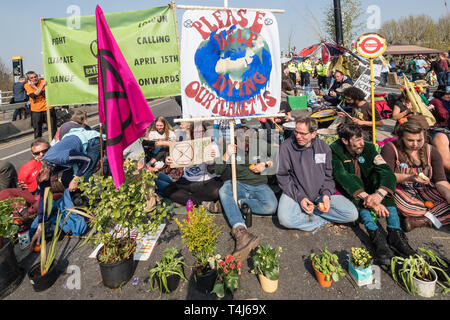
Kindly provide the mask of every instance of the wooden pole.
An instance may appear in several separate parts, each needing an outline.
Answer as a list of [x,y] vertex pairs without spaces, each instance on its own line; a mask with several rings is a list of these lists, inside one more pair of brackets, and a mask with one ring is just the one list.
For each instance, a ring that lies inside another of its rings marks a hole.
[[173,12],[174,20],[176,28],[177,43],[178,47],[178,54],[180,58],[181,51],[180,50],[180,44],[179,35],[178,24],[176,14],[176,8],[175,3],[176,2],[172,1]]
[[100,124],[100,145],[101,149],[100,158],[100,165],[101,171],[100,175],[103,177],[103,146],[103,138],[102,129],[103,127],[101,123]]
[[[242,8],[215,7],[203,6],[197,6],[181,5],[177,5],[178,10],[179,9],[192,10],[209,10],[230,11],[238,11],[244,9]],[[245,8],[245,10],[250,11],[265,11],[275,13],[284,13],[285,11],[286,10],[276,9],[263,9],[249,8]]]
[[279,114],[261,115],[246,116],[238,117],[214,117],[194,118],[175,119],[173,120],[175,123],[188,122],[199,122],[204,121],[225,120],[246,119],[262,118],[283,117],[287,116],[283,113],[277,113]]

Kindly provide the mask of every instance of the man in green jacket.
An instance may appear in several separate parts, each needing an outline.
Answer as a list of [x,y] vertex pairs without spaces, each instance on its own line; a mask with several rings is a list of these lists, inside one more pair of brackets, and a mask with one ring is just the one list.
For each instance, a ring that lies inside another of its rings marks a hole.
[[[389,265],[394,254],[408,256],[416,253],[409,245],[406,237],[401,229],[399,217],[393,196],[395,191],[396,183],[396,176],[381,156],[377,152],[374,145],[369,142],[364,142],[363,133],[360,127],[352,123],[350,124],[341,124],[338,128],[339,139],[331,145],[333,160],[332,158],[333,173],[338,189],[341,193],[351,199],[360,212],[360,217],[369,235],[371,241],[375,248],[375,258],[380,264]],[[388,235],[386,240],[381,225],[377,222],[378,218],[386,218]]]

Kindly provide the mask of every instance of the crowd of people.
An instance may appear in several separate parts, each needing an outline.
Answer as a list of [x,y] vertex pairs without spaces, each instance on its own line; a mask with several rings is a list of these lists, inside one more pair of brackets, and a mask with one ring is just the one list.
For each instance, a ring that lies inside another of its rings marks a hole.
[[[316,67],[324,100],[333,105],[343,102],[351,111],[340,114],[344,119],[337,129],[337,140],[329,145],[318,137],[318,122],[307,114],[294,119],[294,132],[284,139],[276,140],[277,135],[271,134],[270,138],[256,134],[262,129],[276,129],[278,124],[292,120],[287,96],[296,89],[298,82],[293,76],[299,69],[301,77],[300,86],[308,86],[313,68],[306,58],[303,65],[295,70],[289,65],[282,79],[284,119],[260,119],[256,121],[236,121],[236,134],[234,142],[229,139],[229,127],[217,120],[210,128],[207,123],[183,122],[176,131],[162,115],[158,117],[144,135],[124,151],[124,158],[139,162],[138,169],[155,171],[156,194],[182,207],[189,200],[213,213],[223,213],[230,227],[235,243],[234,256],[242,261],[258,243],[259,237],[249,231],[251,215],[276,215],[280,224],[285,228],[306,231],[313,231],[328,223],[346,224],[360,221],[364,226],[375,249],[375,257],[381,264],[388,264],[395,253],[406,256],[415,253],[404,233],[419,227],[439,228],[450,223],[450,196],[449,105],[450,91],[438,90],[431,102],[437,121],[436,126],[445,130],[435,131],[414,114],[407,94],[400,96],[393,109],[393,118],[398,122],[394,131],[395,139],[385,144],[380,153],[372,142],[372,115],[377,126],[382,127],[384,123],[378,111],[373,116],[371,105],[361,90],[353,86],[353,80],[339,71],[334,72],[331,84],[327,65],[322,63]],[[16,214],[23,217],[29,228],[31,247],[40,242],[44,191],[49,186],[53,189],[55,207],[64,208],[82,205],[84,201],[78,188],[80,177],[87,179],[95,173],[109,175],[107,157],[101,156],[103,140],[99,133],[88,126],[86,113],[77,110],[70,120],[58,128],[51,123],[53,141],[42,139],[42,124],[46,118],[45,80],[39,79],[34,72],[28,72],[28,83],[24,85],[31,107],[35,139],[31,145],[32,159],[16,171],[12,163],[0,162],[0,200],[22,196],[27,202],[18,207]],[[180,169],[171,167],[174,162],[170,154],[170,142],[199,138],[210,135],[213,142],[210,156],[212,160]],[[72,214],[63,228],[64,232],[82,236],[89,227],[84,217]],[[230,160],[233,156],[239,159],[236,168],[236,194],[233,193]],[[379,220],[386,218],[387,232],[383,230]],[[279,145],[275,155],[270,145]]]

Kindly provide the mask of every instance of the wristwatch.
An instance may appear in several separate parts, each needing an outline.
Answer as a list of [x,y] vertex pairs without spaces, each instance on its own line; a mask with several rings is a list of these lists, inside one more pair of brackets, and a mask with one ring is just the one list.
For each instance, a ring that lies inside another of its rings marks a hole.
[[267,162],[265,162],[265,168],[268,168],[269,166]]

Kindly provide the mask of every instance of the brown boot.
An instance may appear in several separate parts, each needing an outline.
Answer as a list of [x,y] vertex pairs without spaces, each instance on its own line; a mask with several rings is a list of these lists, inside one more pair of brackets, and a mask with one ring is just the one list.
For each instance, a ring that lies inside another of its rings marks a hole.
[[249,232],[246,228],[242,226],[234,227],[231,232],[233,237],[235,240],[235,249],[233,253],[234,258],[239,261],[244,261],[247,257],[251,250],[255,248],[258,244],[259,238]]
[[408,232],[416,228],[423,227],[433,227],[431,220],[424,216],[419,216],[421,217],[406,217],[404,220],[404,232]]

